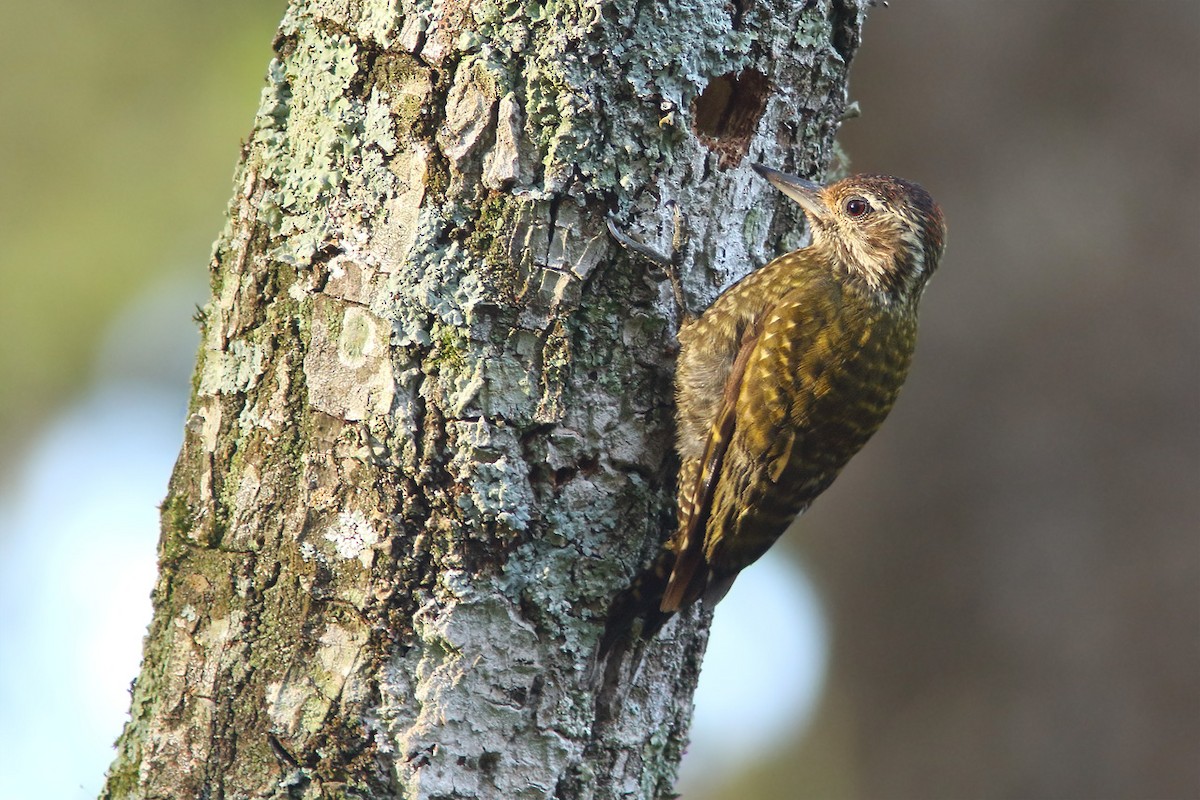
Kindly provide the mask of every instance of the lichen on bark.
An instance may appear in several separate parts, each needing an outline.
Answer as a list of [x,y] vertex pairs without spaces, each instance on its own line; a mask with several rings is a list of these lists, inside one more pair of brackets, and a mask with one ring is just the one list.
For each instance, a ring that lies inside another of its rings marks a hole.
[[[593,684],[590,670],[608,604],[660,545],[671,519],[671,345],[676,317],[668,291],[608,240],[603,219],[610,211],[661,243],[670,223],[660,205],[673,199],[687,210],[692,246],[685,270],[688,291],[702,303],[754,266],[798,219],[792,212],[764,216],[775,200],[741,167],[750,156],[812,175],[823,171],[845,102],[845,77],[865,11],[852,3],[552,0],[541,2],[293,1],[281,25],[253,133],[244,148],[226,228],[213,250],[213,297],[202,316],[202,343],[185,439],[165,503],[154,616],[127,726],[105,791],[107,797],[260,796],[270,797],[571,798],[668,796],[684,743],[706,624],[695,612],[672,624],[618,684]],[[703,137],[694,128],[698,102],[705,116]]]

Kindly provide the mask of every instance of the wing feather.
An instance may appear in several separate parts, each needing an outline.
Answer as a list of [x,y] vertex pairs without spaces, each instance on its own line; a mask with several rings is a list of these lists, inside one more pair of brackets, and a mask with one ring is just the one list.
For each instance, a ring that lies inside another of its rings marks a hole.
[[722,464],[733,436],[737,415],[737,403],[750,358],[762,335],[762,315],[744,330],[740,347],[725,384],[720,407],[712,425],[694,485],[688,496],[689,502],[680,525],[681,535],[676,547],[676,560],[660,605],[662,612],[676,611],[703,592],[707,572],[697,575],[704,562],[705,530],[717,484],[722,471]]

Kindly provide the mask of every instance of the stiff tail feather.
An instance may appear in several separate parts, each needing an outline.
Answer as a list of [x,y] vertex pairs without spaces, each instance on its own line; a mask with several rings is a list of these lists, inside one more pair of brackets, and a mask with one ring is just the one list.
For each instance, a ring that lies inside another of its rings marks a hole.
[[616,598],[610,610],[599,651],[599,662],[604,663],[615,653],[623,651],[636,640],[650,640],[676,612],[660,610],[660,603],[667,586],[675,559],[675,553],[665,548],[652,565],[634,580],[632,584]]

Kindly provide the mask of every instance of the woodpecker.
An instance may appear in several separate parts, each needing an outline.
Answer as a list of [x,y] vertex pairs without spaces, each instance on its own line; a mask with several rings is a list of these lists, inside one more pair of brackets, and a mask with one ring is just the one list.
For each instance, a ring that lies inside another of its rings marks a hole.
[[919,301],[943,254],[946,232],[942,211],[922,186],[886,175],[858,175],[824,186],[756,164],[753,169],[804,209],[812,242],[757,269],[722,294],[697,319],[683,313],[675,380],[678,456],[677,529],[654,564],[613,608],[607,642],[633,617],[643,618],[642,637],[653,635],[669,617],[702,597],[709,606],[721,600],[741,570],[758,559],[833,480],[880,426],[891,409],[906,376],[915,346]]

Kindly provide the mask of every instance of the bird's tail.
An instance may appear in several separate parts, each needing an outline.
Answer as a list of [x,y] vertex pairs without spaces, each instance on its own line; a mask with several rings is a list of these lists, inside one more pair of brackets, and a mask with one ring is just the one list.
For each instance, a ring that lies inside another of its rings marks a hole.
[[664,548],[651,566],[637,577],[629,587],[618,595],[610,609],[598,656],[599,663],[604,664],[613,656],[625,652],[635,641],[649,641],[675,613],[660,611],[660,603],[668,583],[675,557],[671,550]]

